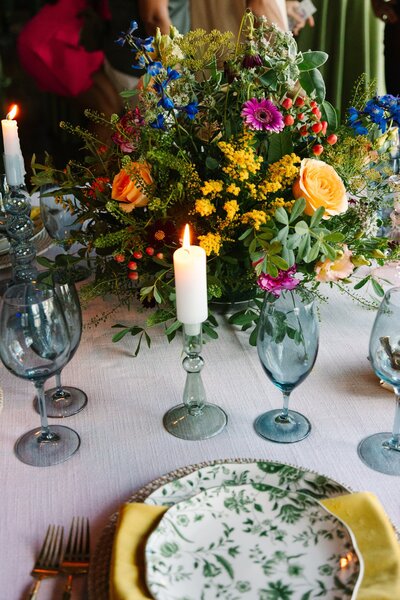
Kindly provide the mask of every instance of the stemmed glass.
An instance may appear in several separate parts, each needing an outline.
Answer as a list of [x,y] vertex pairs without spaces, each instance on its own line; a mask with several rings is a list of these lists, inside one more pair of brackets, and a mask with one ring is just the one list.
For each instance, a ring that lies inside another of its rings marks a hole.
[[[46,411],[48,417],[67,417],[77,413],[85,407],[87,403],[87,396],[84,391],[78,388],[70,386],[63,386],[61,380],[61,369],[55,373],[56,382],[56,386],[45,391]],[[82,314],[78,294],[73,283],[63,283],[55,282],[54,288],[62,308],[68,329],[70,338],[70,352],[67,363],[72,359],[80,343],[82,331]],[[39,411],[38,400],[36,396],[34,403],[35,409]]]
[[[43,224],[50,237],[55,240],[61,245],[65,252],[68,252],[72,245],[70,238],[73,231],[78,231],[82,228],[82,224],[74,213],[73,208],[76,198],[71,194],[62,194],[61,192],[54,194],[59,188],[51,184],[41,186],[40,193],[40,211]],[[82,265],[78,265],[74,264],[73,267],[68,267],[68,274],[73,281],[81,281],[89,276],[90,270]],[[70,208],[65,207],[68,204]]]
[[6,368],[18,377],[31,380],[36,387],[39,400],[41,427],[25,433],[15,444],[15,453],[20,460],[27,464],[40,467],[54,465],[64,461],[74,454],[80,446],[80,438],[75,431],[65,426],[55,425],[50,428],[47,419],[44,395],[44,382],[66,364],[70,351],[70,340],[68,330],[58,298],[52,289],[43,285],[25,284],[17,284],[8,288],[4,294],[0,317],[0,357]]
[[396,404],[395,415],[392,433],[384,432],[371,435],[362,440],[358,447],[358,453],[363,462],[376,471],[392,475],[400,475],[400,288],[392,288],[386,292],[379,309],[371,333],[369,347],[369,355],[370,361],[378,377],[393,386],[395,394]]
[[283,393],[283,408],[266,412],[257,418],[254,425],[256,432],[261,436],[271,441],[282,443],[289,443],[299,441],[307,436],[311,429],[311,424],[305,416],[297,412],[288,409],[290,395],[293,389],[305,379],[312,369],[317,355],[319,334],[318,321],[313,300],[306,300],[293,290],[284,290],[278,298],[271,293],[266,293],[260,317],[257,345],[258,353],[262,365],[267,376]]

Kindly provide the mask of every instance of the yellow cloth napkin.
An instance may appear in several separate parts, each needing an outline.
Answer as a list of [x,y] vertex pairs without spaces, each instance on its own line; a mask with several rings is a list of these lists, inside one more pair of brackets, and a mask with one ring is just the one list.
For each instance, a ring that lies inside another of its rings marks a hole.
[[358,547],[364,561],[364,576],[356,600],[391,600],[400,599],[400,547],[392,526],[382,506],[374,494],[367,492],[359,492],[325,500],[321,503],[330,511],[350,527],[355,536]]
[[144,555],[145,545],[148,537],[158,524],[162,516],[167,510],[167,506],[156,506],[139,503],[130,503],[122,506],[120,510],[112,552],[110,578],[110,600],[133,600],[152,599],[145,584],[145,564]]
[[[378,499],[370,492],[360,492],[329,499],[322,502],[327,508],[351,528],[356,538],[358,547],[363,557],[365,567],[364,576],[356,600],[400,600],[400,547],[392,527]],[[144,558],[144,549],[148,537],[158,524],[167,507],[147,505],[140,503],[124,504],[120,511],[112,554],[110,580],[110,600],[140,600],[152,598],[147,589],[144,580],[145,567]]]

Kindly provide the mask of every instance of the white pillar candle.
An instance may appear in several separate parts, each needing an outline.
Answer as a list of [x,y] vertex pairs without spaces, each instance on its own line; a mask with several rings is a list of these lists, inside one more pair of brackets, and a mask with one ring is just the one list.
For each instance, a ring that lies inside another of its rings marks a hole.
[[[200,324],[208,318],[207,290],[206,265],[206,254],[204,249],[199,246],[190,245],[190,237],[189,226],[186,224],[182,247],[175,251],[173,257],[175,279],[177,319],[185,325],[185,331],[191,335],[197,335],[200,331]],[[198,327],[186,327],[191,326],[198,325]]]
[[18,108],[15,104],[12,109],[8,114],[6,118],[1,120],[2,129],[4,152],[4,164],[6,173],[7,181],[10,186],[15,186],[22,185],[24,181],[25,170],[24,165],[23,156],[21,151],[17,122],[14,118],[16,115]]

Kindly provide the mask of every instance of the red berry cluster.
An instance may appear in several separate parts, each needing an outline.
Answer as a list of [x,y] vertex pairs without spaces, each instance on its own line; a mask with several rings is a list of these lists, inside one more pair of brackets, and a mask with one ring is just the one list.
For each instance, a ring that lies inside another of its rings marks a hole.
[[333,133],[327,136],[327,130],[328,124],[326,120],[321,120],[322,114],[317,102],[300,96],[294,99],[286,96],[281,103],[282,108],[286,111],[283,118],[285,126],[294,126],[301,138],[308,138],[313,144],[312,148],[313,154],[317,156],[321,155],[324,149],[322,142],[325,141],[330,145],[334,145],[337,141],[337,136]]
[[[133,281],[137,281],[139,277],[138,268],[138,263],[135,261],[140,261],[144,256],[142,251],[137,249],[138,250],[133,251],[130,257],[128,259],[123,253],[118,253],[113,256],[114,260],[119,263],[123,263],[127,261],[126,265],[128,270],[128,278]],[[164,256],[162,252],[155,254],[155,250],[152,246],[145,247],[145,252],[149,257],[153,257],[155,255],[158,259],[162,260]]]

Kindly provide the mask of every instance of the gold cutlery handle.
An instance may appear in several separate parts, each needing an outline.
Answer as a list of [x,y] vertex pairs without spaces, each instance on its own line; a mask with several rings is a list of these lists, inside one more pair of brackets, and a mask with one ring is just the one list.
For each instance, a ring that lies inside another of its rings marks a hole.
[[68,575],[67,578],[63,593],[62,600],[70,600],[70,599],[72,595],[72,591],[73,575]]
[[41,582],[42,581],[40,578],[36,580],[30,591],[28,597],[27,595],[27,600],[36,600]]

